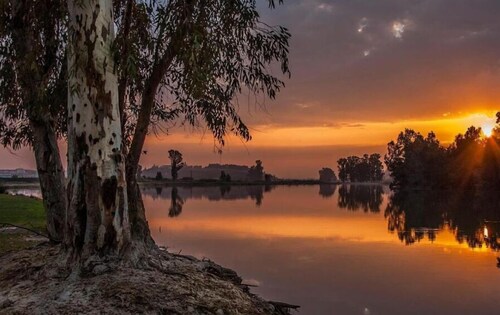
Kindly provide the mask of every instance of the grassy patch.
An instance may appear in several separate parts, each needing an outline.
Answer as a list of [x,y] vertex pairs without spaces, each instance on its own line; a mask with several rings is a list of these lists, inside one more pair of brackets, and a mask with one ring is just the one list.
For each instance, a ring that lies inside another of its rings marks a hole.
[[0,194],[0,223],[8,223],[39,230],[45,230],[45,214],[42,201],[41,200],[24,196],[15,196],[4,194]]
[[[42,202],[41,200],[25,196],[15,196],[4,194],[0,194],[0,223],[8,223],[40,231],[45,231],[46,224],[45,221],[45,213]],[[8,251],[21,249],[33,246],[36,242],[30,241],[26,239],[29,236],[34,236],[30,232],[18,229],[14,231],[10,230],[0,232],[0,255]]]

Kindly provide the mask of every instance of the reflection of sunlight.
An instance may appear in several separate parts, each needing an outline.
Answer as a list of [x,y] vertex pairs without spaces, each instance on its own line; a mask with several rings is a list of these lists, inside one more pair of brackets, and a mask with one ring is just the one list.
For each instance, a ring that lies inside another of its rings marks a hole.
[[[461,243],[457,241],[455,232],[447,225],[445,225],[442,230],[440,230],[436,237],[436,241],[425,243],[426,244],[442,246],[444,251],[448,250],[457,249],[462,249],[467,250],[472,252],[483,253],[491,253],[491,251],[488,247],[484,245],[480,247],[471,247],[465,242]],[[485,228],[486,234],[488,229]]]
[[[366,242],[399,242],[386,231],[383,219],[379,217],[363,218],[340,218],[296,216],[256,216],[228,217],[221,217],[213,216],[210,220],[200,219],[180,220],[174,221],[161,218],[150,221],[150,226],[167,226],[170,231],[174,233],[190,230],[202,233],[223,235],[233,238],[277,238],[341,239],[345,241]],[[353,230],[353,225],[357,226]]]

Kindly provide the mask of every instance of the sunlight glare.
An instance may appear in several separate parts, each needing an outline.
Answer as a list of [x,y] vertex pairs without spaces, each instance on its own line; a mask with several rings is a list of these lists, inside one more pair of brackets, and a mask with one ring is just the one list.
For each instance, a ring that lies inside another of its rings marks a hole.
[[481,128],[485,137],[490,137],[492,135],[494,127],[492,124],[486,124],[481,127]]

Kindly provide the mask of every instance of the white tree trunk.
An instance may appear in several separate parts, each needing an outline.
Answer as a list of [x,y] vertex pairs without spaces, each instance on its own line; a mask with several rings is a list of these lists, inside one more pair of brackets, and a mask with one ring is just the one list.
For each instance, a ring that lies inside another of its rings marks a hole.
[[114,32],[112,0],[69,0],[68,5],[70,20],[68,98],[68,204],[66,234],[66,245],[82,258],[86,258],[96,253],[119,253],[130,240],[130,232],[127,207],[127,195],[124,160],[122,152],[122,138],[118,100],[118,88],[111,48],[115,36]]

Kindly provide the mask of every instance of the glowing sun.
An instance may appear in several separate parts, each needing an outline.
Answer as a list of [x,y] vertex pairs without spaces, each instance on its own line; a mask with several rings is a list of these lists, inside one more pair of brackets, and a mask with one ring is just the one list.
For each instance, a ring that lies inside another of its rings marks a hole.
[[492,124],[486,124],[481,127],[483,133],[486,137],[490,137],[492,135],[494,127]]

